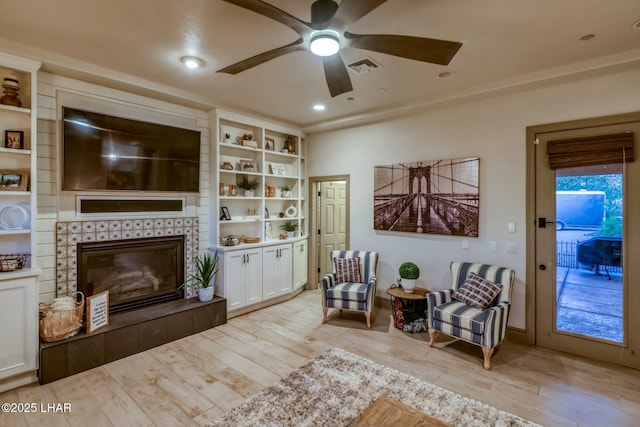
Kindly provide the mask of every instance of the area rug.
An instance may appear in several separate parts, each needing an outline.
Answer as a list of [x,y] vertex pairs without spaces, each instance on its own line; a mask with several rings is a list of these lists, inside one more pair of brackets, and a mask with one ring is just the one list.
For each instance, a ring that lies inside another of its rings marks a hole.
[[350,426],[380,395],[386,395],[441,421],[459,426],[540,426],[527,420],[454,393],[343,350],[334,348],[319,356],[249,399],[209,425],[210,427],[227,426]]

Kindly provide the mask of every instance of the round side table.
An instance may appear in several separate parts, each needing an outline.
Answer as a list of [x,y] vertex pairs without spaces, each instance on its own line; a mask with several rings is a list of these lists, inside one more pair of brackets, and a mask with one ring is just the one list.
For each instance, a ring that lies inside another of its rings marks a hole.
[[407,293],[400,287],[391,287],[386,290],[391,299],[392,310],[394,322],[394,326],[399,329],[403,329],[406,323],[411,322],[419,318],[426,318],[427,299],[427,295],[430,291],[428,289],[416,287],[413,293]]

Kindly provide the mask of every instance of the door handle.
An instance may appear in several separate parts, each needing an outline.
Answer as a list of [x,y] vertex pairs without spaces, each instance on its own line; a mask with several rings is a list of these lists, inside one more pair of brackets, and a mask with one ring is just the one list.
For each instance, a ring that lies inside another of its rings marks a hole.
[[539,217],[538,220],[538,227],[541,228],[546,228],[546,225],[549,224],[554,224],[554,222],[552,221],[547,221],[546,217]]
[[540,270],[546,270],[546,266],[544,264],[540,264],[539,267]]

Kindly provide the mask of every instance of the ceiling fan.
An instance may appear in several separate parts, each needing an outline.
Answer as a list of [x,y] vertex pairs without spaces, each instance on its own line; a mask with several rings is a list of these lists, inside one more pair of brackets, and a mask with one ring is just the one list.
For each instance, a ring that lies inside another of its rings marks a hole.
[[305,22],[261,0],[223,0],[227,2],[255,12],[279,22],[294,30],[300,37],[292,43],[254,56],[219,70],[218,72],[236,74],[291,52],[310,50],[317,55],[322,56],[325,76],[331,96],[334,97],[353,90],[347,68],[339,54],[341,48],[350,47],[359,48],[419,61],[447,66],[463,44],[458,42],[435,39],[396,35],[358,34],[350,33],[347,28],[364,16],[386,2],[388,0],[342,0],[339,6],[334,0],[316,0],[311,6],[311,22]]

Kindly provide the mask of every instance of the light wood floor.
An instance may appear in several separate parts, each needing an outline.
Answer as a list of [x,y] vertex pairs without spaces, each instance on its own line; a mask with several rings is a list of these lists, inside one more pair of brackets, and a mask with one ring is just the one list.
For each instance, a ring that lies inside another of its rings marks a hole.
[[319,291],[309,291],[290,301],[229,320],[227,324],[44,386],[35,384],[0,394],[0,403],[71,403],[71,413],[0,414],[0,427],[21,426],[201,426],[241,403],[245,399],[332,347],[339,347],[466,396],[548,426],[638,426],[640,418],[640,372],[546,349],[505,341],[500,351],[493,359],[491,372],[482,369],[481,349],[458,342],[448,345],[444,338],[436,343],[438,348],[428,348],[426,332],[412,335],[393,328],[388,309],[379,308],[374,311],[372,329],[367,331],[363,314],[331,310],[327,324],[323,325]]

